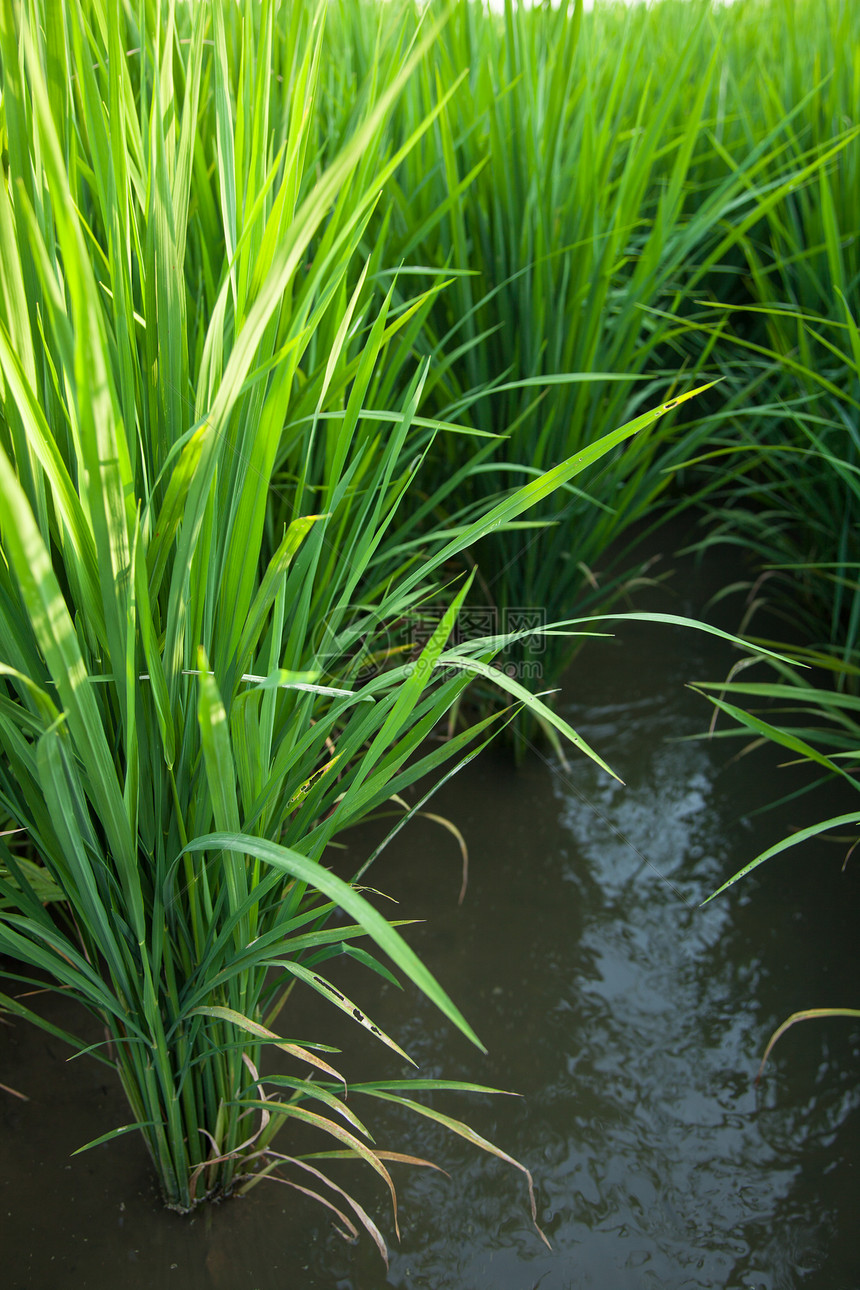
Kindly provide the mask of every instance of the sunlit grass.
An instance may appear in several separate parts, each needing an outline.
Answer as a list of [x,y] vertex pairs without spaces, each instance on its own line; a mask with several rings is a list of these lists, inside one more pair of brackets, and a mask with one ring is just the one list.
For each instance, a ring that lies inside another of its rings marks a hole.
[[[299,1044],[290,1034],[288,998],[297,981],[405,1058],[395,1038],[324,973],[334,955],[388,977],[380,952],[476,1044],[472,1027],[390,922],[366,898],[355,875],[335,873],[328,848],[335,837],[420,779],[436,779],[466,761],[507,717],[503,711],[440,745],[426,739],[476,675],[543,716],[557,733],[590,752],[564,722],[491,664],[504,641],[451,639],[472,578],[456,573],[462,552],[489,532],[502,529],[666,412],[660,405],[517,489],[428,530],[403,505],[442,438],[463,431],[417,415],[429,365],[398,337],[428,309],[437,286],[408,300],[365,288],[380,259],[361,249],[378,191],[446,105],[445,94],[388,160],[376,154],[388,114],[425,50],[367,93],[338,150],[321,160],[314,114],[323,46],[323,13],[248,4],[240,11],[217,3],[135,10],[99,0],[64,8],[0,9],[7,175],[0,186],[1,278],[0,583],[2,806],[64,898],[48,910],[43,881],[0,840],[0,950],[12,960],[11,981],[52,984],[99,1019],[107,1037],[90,1052],[117,1072],[130,1104],[130,1124],[108,1127],[100,1142],[133,1131],[143,1134],[168,1204],[179,1210],[246,1187],[277,1169],[334,1209],[347,1233],[362,1225],[384,1254],[385,1244],[371,1216],[309,1164],[272,1145],[284,1122],[313,1125],[337,1152],[372,1168],[394,1197],[387,1158],[356,1113],[335,1058],[320,1037]],[[428,640],[395,648],[392,635],[429,595],[446,606]],[[292,1057],[296,1073],[268,1083],[261,1061],[268,1043]],[[82,1049],[83,1041],[50,1025],[9,993],[1,1002]],[[426,1086],[399,1082],[360,1089],[385,1101]],[[509,1161],[459,1122],[434,1111],[455,1132]]]
[[[809,623],[827,606],[842,676],[851,677],[860,611],[855,564],[857,370],[856,126],[845,105],[857,101],[856,9],[834,2],[823,24],[811,5],[663,3],[649,10],[454,6],[445,25],[433,7],[274,3],[0,2],[3,179],[0,183],[0,805],[29,848],[0,840],[0,945],[20,983],[51,981],[100,1020],[108,1038],[92,1052],[119,1074],[132,1120],[105,1133],[142,1132],[169,1204],[182,1210],[280,1171],[386,1246],[370,1215],[272,1137],[288,1121],[315,1125],[332,1149],[370,1167],[393,1196],[386,1148],[373,1142],[321,1033],[300,1046],[290,1037],[288,996],[297,981],[405,1056],[361,1003],[361,969],[409,977],[474,1042],[469,1022],[358,885],[365,872],[338,873],[330,843],[412,785],[453,773],[524,705],[545,730],[601,761],[518,677],[535,660],[545,684],[555,679],[576,646],[584,615],[617,599],[636,565],[623,540],[631,528],[711,495],[726,536],[815,580]],[[532,631],[456,634],[459,612],[476,603],[568,623],[537,642]],[[455,723],[470,682],[501,699],[471,730]],[[351,1085],[379,1101],[456,1087],[439,1081]],[[348,956],[357,978],[348,996],[324,975],[331,958]],[[266,1083],[266,1044],[295,1059],[295,1073]],[[788,21],[790,57],[767,61]],[[456,735],[429,743],[444,718]],[[447,1126],[499,1155],[450,1118]]]
[[[824,60],[858,25],[847,6],[837,6],[841,26],[809,44],[814,13],[806,10],[787,65],[777,64],[755,33],[773,42],[785,5],[721,7],[668,1],[652,7],[601,6],[587,14],[577,3],[529,8],[508,3],[492,16],[461,2],[412,75],[392,117],[389,146],[408,134],[458,76],[466,79],[394,174],[371,226],[385,237],[388,257],[433,281],[444,271],[454,282],[434,298],[413,343],[433,359],[423,397],[436,414],[506,436],[466,463],[475,446],[463,438],[445,440],[428,464],[431,478],[457,481],[456,500],[474,503],[553,464],[705,372],[736,371],[709,399],[640,436],[542,509],[543,529],[495,533],[473,551],[480,570],[472,600],[499,610],[531,608],[553,617],[613,603],[639,569],[629,540],[715,486],[708,474],[673,489],[673,470],[711,445],[720,407],[746,388],[755,364],[722,337],[749,330],[749,316],[714,310],[714,304],[749,304],[749,260],[763,230],[782,228],[793,203],[813,210],[820,188],[846,169],[846,192],[856,160],[853,123],[843,115],[852,98],[850,75],[828,76]],[[332,78],[322,102],[328,128],[337,138],[351,86],[362,84],[368,60],[388,44],[388,7],[343,5],[333,32]],[[514,666],[539,667],[548,683],[556,681],[577,643],[558,638],[540,642],[538,659],[525,641],[508,655]]]

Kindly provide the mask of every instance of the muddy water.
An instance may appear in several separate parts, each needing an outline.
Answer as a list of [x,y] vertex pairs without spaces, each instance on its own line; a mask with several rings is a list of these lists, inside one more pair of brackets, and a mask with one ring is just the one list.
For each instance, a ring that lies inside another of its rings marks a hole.
[[[467,1121],[533,1170],[546,1249],[531,1224],[522,1175],[423,1120],[376,1119],[377,1144],[433,1157],[451,1176],[399,1169],[402,1241],[397,1245],[382,1190],[353,1172],[338,1175],[370,1208],[392,1245],[388,1274],[371,1245],[345,1246],[320,1210],[283,1186],[262,1185],[249,1196],[184,1220],[160,1210],[144,1157],[132,1136],[73,1159],[72,1149],[128,1117],[99,1066],[65,1062],[61,1044],[18,1026],[0,1033],[0,1080],[29,1093],[30,1102],[0,1101],[0,1208],[4,1286],[12,1290],[106,1286],[234,1289],[571,1290],[694,1290],[856,1290],[860,1283],[860,1082],[860,1028],[840,1019],[798,1026],[782,1040],[757,1090],[752,1082],[766,1038],[785,1015],[804,1006],[857,1004],[857,861],[842,871],[844,848],[822,844],[781,858],[704,910],[698,904],[727,875],[786,830],[844,803],[804,800],[754,818],[753,809],[796,784],[765,748],[733,761],[738,743],[677,741],[704,728],[708,708],[683,682],[724,676],[735,655],[712,638],[629,624],[611,641],[589,643],[569,676],[561,707],[626,782],[623,788],[581,760],[566,770],[536,754],[516,773],[501,754],[487,753],[440,794],[434,809],[454,820],[469,841],[471,864],[467,900],[458,908],[459,856],[450,834],[421,820],[380,858],[372,882],[401,901],[399,913],[427,920],[409,937],[473,1022],[489,1052],[476,1053],[421,1001],[371,977],[350,980],[350,990],[417,1060],[424,1075],[464,1078],[516,1091],[521,1098],[438,1096],[436,1106]],[[340,1064],[356,1078],[400,1075],[402,1068],[341,1026],[333,1014],[328,1035],[346,1050]],[[292,1033],[326,1039],[311,1008],[299,1004]],[[349,839],[354,861],[370,846],[370,830]]]

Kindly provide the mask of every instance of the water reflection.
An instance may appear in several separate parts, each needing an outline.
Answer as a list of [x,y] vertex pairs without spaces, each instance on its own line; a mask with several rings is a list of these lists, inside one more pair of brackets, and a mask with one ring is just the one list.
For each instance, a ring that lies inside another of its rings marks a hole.
[[[856,1002],[856,865],[841,873],[841,854],[790,855],[702,911],[698,903],[745,860],[801,818],[747,818],[773,791],[774,760],[761,753],[730,764],[727,743],[666,742],[702,729],[704,706],[681,682],[723,674],[731,657],[716,641],[641,626],[582,654],[565,712],[626,780],[623,788],[581,760],[566,771],[535,757],[517,774],[502,753],[487,753],[434,803],[466,833],[473,857],[465,906],[457,907],[458,857],[448,834],[421,821],[380,859],[372,881],[401,900],[404,916],[428,919],[410,938],[475,1025],[489,1052],[477,1054],[422,1000],[368,977],[350,988],[430,1075],[458,1077],[518,1091],[522,1099],[477,1098],[437,1101],[529,1165],[538,1185],[540,1220],[554,1247],[548,1252],[532,1229],[520,1176],[430,1124],[392,1114],[376,1142],[436,1158],[451,1174],[450,1180],[424,1171],[400,1174],[402,1243],[387,1275],[371,1246],[344,1247],[320,1211],[275,1188],[188,1224],[160,1211],[118,1146],[75,1159],[76,1207],[41,1188],[18,1230],[36,1232],[23,1285],[113,1285],[118,1265],[127,1290],[181,1278],[186,1290],[297,1287],[301,1290],[537,1290],[716,1290],[855,1290],[860,1282],[856,1220],[858,1193],[858,1031],[839,1021],[795,1029],[782,1042],[757,1093],[751,1080],[772,1027],[797,1007]],[[330,1040],[347,1048],[343,1066],[359,1078],[398,1075],[388,1056],[332,1015]],[[341,1176],[390,1235],[392,1224],[380,1189],[351,1170]],[[296,1033],[319,1034],[319,1016],[308,999],[293,1018]],[[355,861],[366,854],[370,837],[358,830],[349,843]],[[105,1127],[75,1126],[66,1151]],[[47,1093],[25,1132],[33,1135],[51,1100]]]
[[[698,701],[673,682],[683,665],[690,676],[713,674],[712,646],[679,641],[646,661],[649,685],[663,667],[652,695],[618,703],[618,672],[608,667],[606,681],[614,703],[570,705],[567,714],[626,780],[624,788],[582,762],[567,772],[531,767],[514,807],[506,770],[496,762],[472,792],[461,784],[447,807],[493,857],[492,872],[475,878],[465,938],[484,959],[476,985],[482,1006],[470,1010],[492,1055],[489,1069],[472,1073],[517,1088],[527,1096],[513,1126],[508,1108],[480,1124],[530,1164],[540,1181],[543,1223],[555,1249],[549,1255],[511,1213],[512,1191],[485,1162],[456,1157],[456,1176],[444,1199],[426,1183],[414,1199],[431,1205],[393,1265],[389,1283],[400,1286],[582,1287],[733,1287],[856,1286],[856,1253],[838,1233],[849,1229],[856,1179],[844,1194],[820,1185],[828,1168],[846,1179],[857,1136],[856,1046],[848,1030],[827,1032],[839,1060],[820,1061],[825,1036],[810,1033],[774,1064],[758,1094],[751,1081],[767,1034],[788,1011],[823,999],[820,961],[832,956],[849,965],[855,944],[851,920],[840,915],[857,885],[847,878],[816,905],[805,866],[789,859],[779,870],[779,896],[772,897],[770,875],[701,911],[698,903],[774,834],[775,820],[744,822],[743,813],[764,800],[771,761],[729,766],[724,743],[664,743],[703,727]],[[427,1016],[418,1049],[438,1055],[445,1040]],[[592,671],[589,686],[599,692],[601,678]],[[521,833],[533,841],[524,860]]]

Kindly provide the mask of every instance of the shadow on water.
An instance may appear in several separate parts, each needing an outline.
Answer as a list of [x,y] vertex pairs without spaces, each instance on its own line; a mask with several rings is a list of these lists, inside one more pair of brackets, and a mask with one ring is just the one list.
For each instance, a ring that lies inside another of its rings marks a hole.
[[[752,1080],[769,1033],[790,1011],[815,1005],[856,1003],[856,863],[842,872],[843,850],[827,844],[780,858],[703,910],[698,903],[756,851],[817,814],[821,801],[749,818],[786,783],[767,748],[733,760],[736,742],[677,742],[704,729],[710,710],[683,682],[725,676],[734,656],[729,646],[702,635],[630,623],[612,640],[587,644],[561,696],[564,713],[625,781],[624,788],[582,760],[566,771],[536,755],[517,773],[502,753],[489,752],[446,788],[432,808],[454,820],[470,842],[471,874],[466,902],[458,908],[459,859],[450,835],[427,820],[402,833],[379,861],[372,882],[400,900],[402,916],[426,919],[409,937],[474,1024],[489,1052],[477,1054],[416,996],[371,978],[350,984],[351,991],[418,1061],[423,1075],[462,1078],[517,1091],[521,1099],[451,1096],[436,1101],[528,1165],[536,1179],[540,1222],[554,1248],[548,1251],[532,1228],[522,1176],[425,1121],[391,1115],[376,1144],[430,1156],[452,1175],[400,1171],[402,1244],[394,1247],[388,1275],[370,1244],[346,1247],[312,1204],[273,1184],[187,1221],[159,1210],[142,1153],[130,1137],[70,1161],[74,1147],[128,1117],[100,1068],[80,1060],[64,1066],[59,1043],[18,1026],[3,1034],[3,1081],[30,1093],[28,1104],[4,1098],[1,1150],[4,1285],[19,1290],[60,1285],[146,1287],[369,1290],[385,1286],[426,1290],[646,1290],[791,1290],[855,1290],[860,1283],[860,1245],[856,1238],[860,1034],[850,1022],[836,1020],[797,1027],[782,1040],[757,1091]],[[341,1065],[358,1079],[402,1073],[333,1015],[329,1035],[347,1051]],[[389,1237],[393,1227],[380,1190],[346,1171],[341,1177],[369,1207]],[[324,1038],[310,1001],[298,1001],[292,1032]],[[350,837],[348,861],[366,854],[369,831]]]

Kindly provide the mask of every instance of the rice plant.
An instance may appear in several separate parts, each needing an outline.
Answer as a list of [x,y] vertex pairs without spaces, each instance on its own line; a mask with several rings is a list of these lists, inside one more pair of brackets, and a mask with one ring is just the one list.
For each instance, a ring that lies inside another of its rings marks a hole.
[[[531,662],[555,676],[586,626],[580,615],[619,594],[630,559],[614,541],[663,498],[673,468],[703,450],[714,423],[672,421],[709,375],[729,327],[747,368],[725,397],[738,409],[762,373],[795,366],[775,285],[790,262],[806,284],[841,265],[846,312],[819,329],[814,354],[857,366],[851,250],[842,213],[852,127],[836,119],[852,79],[844,74],[797,105],[774,89],[762,117],[740,113],[743,23],[698,4],[675,10],[670,41],[645,10],[514,7],[496,17],[464,2],[439,26],[433,10],[252,0],[0,1],[0,749],[0,947],[10,981],[56,987],[100,1021],[106,1037],[90,1051],[123,1081],[131,1119],[98,1140],[141,1132],[170,1206],[183,1210],[274,1176],[332,1208],[347,1234],[362,1227],[385,1254],[375,1220],[325,1173],[324,1157],[343,1156],[369,1167],[395,1198],[388,1163],[404,1155],[376,1145],[347,1091],[381,1103],[399,1099],[516,1166],[505,1153],[413,1094],[475,1087],[446,1081],[349,1082],[325,1042],[291,1034],[289,1000],[296,983],[407,1057],[356,997],[361,970],[409,978],[475,1043],[475,1031],[360,884],[382,845],[346,874],[331,844],[412,784],[420,794],[397,828],[521,709],[589,756],[600,757],[499,661]],[[473,601],[541,609],[550,631],[458,633],[458,614]],[[855,465],[805,406],[798,421],[807,454],[854,488]],[[713,313],[728,280],[743,305],[751,281],[770,313],[766,341]],[[473,726],[431,743],[473,682],[503,697]],[[791,212],[813,221],[820,190],[823,241],[793,255]],[[274,1133],[301,1126],[319,1131],[321,1151],[293,1150]],[[294,1074],[266,1075],[269,1045],[295,1063]],[[0,1006],[45,1025],[11,990]],[[743,483],[760,487],[762,455],[753,453]],[[835,374],[807,357],[801,365],[833,387]],[[807,329],[822,294],[794,309]],[[829,111],[807,138],[809,106]],[[353,972],[346,993],[332,959]],[[79,1051],[84,1039],[53,1029]]]
[[[337,153],[322,160],[313,108],[320,80],[324,13],[270,2],[130,5],[118,0],[20,6],[0,3],[4,176],[0,188],[0,745],[0,803],[64,899],[51,909],[21,853],[0,840],[0,947],[12,982],[53,986],[99,1020],[106,1038],[95,1046],[44,1021],[10,992],[0,1002],[103,1062],[120,1077],[132,1117],[97,1140],[141,1133],[170,1207],[185,1212],[205,1199],[246,1189],[271,1173],[330,1207],[347,1233],[362,1225],[384,1254],[384,1240],[370,1215],[327,1176],[317,1156],[340,1155],[369,1166],[394,1197],[389,1150],[377,1146],[347,1096],[347,1083],[325,1043],[291,1035],[287,999],[298,982],[406,1059],[397,1042],[324,972],[333,957],[390,977],[383,955],[476,1044],[471,1026],[359,884],[374,854],[353,875],[336,873],[329,843],[408,786],[436,781],[468,760],[510,714],[494,714],[441,745],[426,740],[475,675],[500,686],[514,705],[525,703],[584,751],[591,752],[557,715],[491,664],[503,641],[450,639],[472,579],[449,567],[473,541],[508,524],[670,409],[657,407],[464,520],[429,530],[402,508],[432,446],[459,429],[417,415],[428,366],[397,344],[400,331],[427,307],[439,284],[408,301],[372,300],[365,285],[375,259],[360,249],[380,187],[445,107],[445,94],[397,152],[371,166],[388,112],[425,49],[420,42],[395,79],[376,85]],[[380,1101],[404,1100],[491,1153],[506,1154],[411,1094],[461,1085],[398,1081],[352,1088]],[[394,635],[427,596],[444,597],[445,610],[426,642],[395,643]],[[272,1142],[285,1123],[316,1128],[327,1151],[298,1156]],[[262,1061],[270,1044],[294,1060],[296,1073],[267,1080]]]
[[[793,764],[807,765],[812,776],[798,789],[768,806],[784,813],[798,797],[830,779],[840,781],[854,807],[790,832],[747,862],[702,903],[708,903],[767,862],[772,861],[794,847],[812,843],[832,849],[837,844],[844,852],[843,868],[852,861],[860,838],[860,815],[858,765],[860,754],[860,699],[832,681],[849,666],[833,651],[801,650],[795,662],[770,659],[765,662],[776,672],[776,680],[738,680],[735,675],[720,683],[699,683],[694,687],[715,706],[715,718],[722,714],[732,722],[729,726],[721,723],[716,733],[728,738],[749,737],[756,743],[767,741],[791,753]],[[833,1004],[795,1011],[778,1026],[767,1042],[756,1078],[758,1084],[773,1048],[786,1031],[799,1022],[833,1017],[860,1018],[860,1008]]]
[[[387,238],[388,257],[434,279],[442,270],[454,276],[450,289],[436,295],[413,343],[435,359],[424,391],[432,412],[507,438],[476,450],[474,440],[448,438],[429,464],[436,480],[458,478],[457,498],[477,505],[571,455],[655,400],[668,401],[684,377],[712,369],[722,341],[709,302],[724,300],[726,281],[739,280],[749,239],[794,189],[802,192],[841,144],[844,127],[824,147],[796,144],[806,118],[800,103],[769,111],[751,132],[738,123],[756,90],[750,75],[728,74],[738,41],[731,10],[700,4],[598,7],[586,13],[579,2],[529,8],[509,2],[498,16],[461,2],[415,70],[392,117],[389,148],[407,136],[457,78],[466,78],[395,172],[372,227]],[[715,427],[706,417],[731,391],[692,409],[694,421],[667,420],[608,458],[541,511],[542,527],[492,534],[473,551],[481,572],[473,597],[501,614],[530,610],[551,619],[613,603],[636,568],[630,534],[693,500],[713,483],[707,476],[670,497],[673,470],[708,445]],[[367,60],[387,44],[388,9],[358,5],[342,9],[333,64],[342,70],[323,103],[334,134],[342,117],[341,77],[361,84]],[[525,674],[538,671],[550,684],[559,676],[577,642],[534,637],[512,650],[508,659]]]
[[[697,546],[731,543],[741,547],[751,565],[749,577],[758,603],[766,601],[772,614],[787,621],[792,638],[800,629],[806,646],[821,655],[833,651],[842,664],[832,672],[836,683],[856,691],[856,669],[860,621],[860,551],[857,528],[860,500],[860,330],[847,298],[838,295],[841,319],[827,319],[771,301],[756,310],[774,330],[776,346],[750,340],[762,369],[750,379],[758,386],[757,417],[742,417],[734,406],[727,412],[724,434],[730,457],[715,452],[715,488],[703,519],[707,531]],[[726,473],[726,460],[736,461],[739,448],[744,460]],[[789,328],[797,343],[786,343]]]
[[[860,369],[856,301],[860,278],[860,251],[857,239],[860,143],[855,107],[860,72],[860,10],[842,0],[828,0],[822,5],[764,4],[738,7],[725,32],[727,98],[743,105],[728,128],[735,149],[754,146],[763,133],[782,124],[786,146],[796,166],[807,171],[804,181],[787,189],[737,244],[741,258],[731,292],[714,300],[721,338],[718,356],[725,399],[717,432],[724,448],[741,446],[742,455],[714,457],[717,502],[710,515],[708,541],[736,542],[756,557],[752,580],[760,578],[774,608],[801,625],[809,643],[821,649],[831,642],[849,662],[857,646],[860,605],[857,595],[857,416]],[[825,162],[810,172],[807,163],[816,156]],[[851,684],[848,670],[840,674],[842,684]]]

